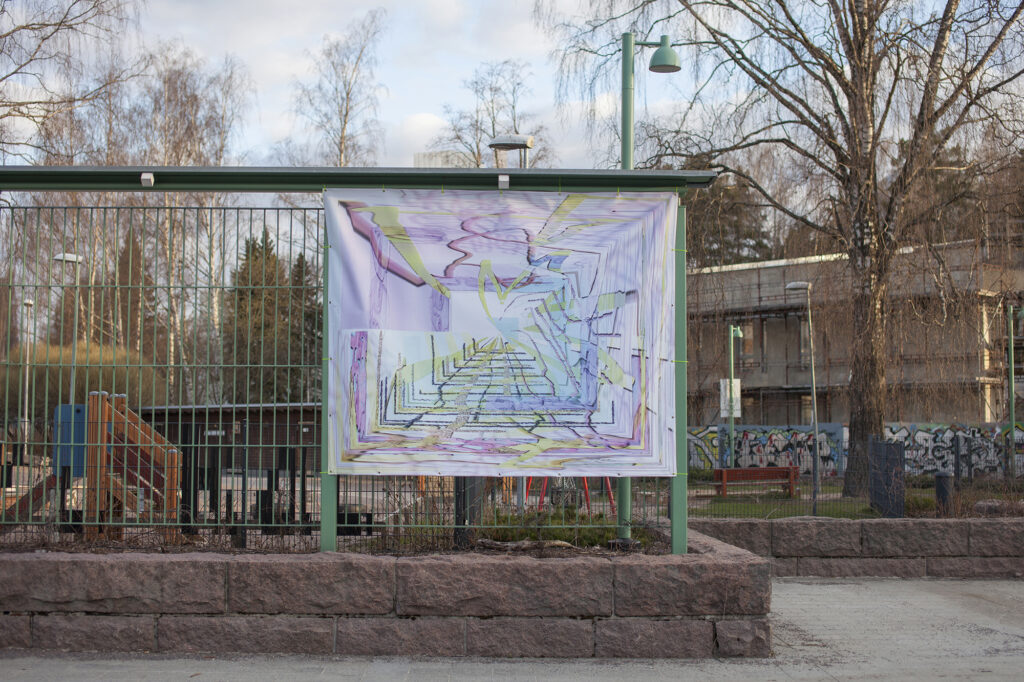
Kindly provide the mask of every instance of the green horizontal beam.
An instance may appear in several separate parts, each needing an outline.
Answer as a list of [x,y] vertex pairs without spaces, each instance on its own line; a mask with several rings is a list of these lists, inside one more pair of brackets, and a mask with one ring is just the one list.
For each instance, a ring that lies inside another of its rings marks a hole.
[[[634,170],[472,169],[440,168],[314,168],[268,167],[95,167],[0,166],[0,191],[57,191],[244,192],[316,192],[333,187],[359,188],[451,189],[498,190],[498,175],[509,175],[509,190],[558,191],[665,191],[685,192],[688,188],[708,187],[718,174],[713,171]],[[154,182],[150,188],[142,185],[142,173],[152,173]]]

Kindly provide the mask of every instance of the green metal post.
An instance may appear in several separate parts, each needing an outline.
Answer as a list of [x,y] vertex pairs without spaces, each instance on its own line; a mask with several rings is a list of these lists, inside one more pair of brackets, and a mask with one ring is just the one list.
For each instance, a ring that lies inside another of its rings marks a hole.
[[1014,308],[1013,304],[1007,304],[1008,355],[1008,382],[1009,418],[1007,471],[1012,479],[1015,475],[1015,434],[1016,416],[1015,393],[1015,351],[1013,322],[1014,316]]
[[735,374],[734,359],[734,346],[736,335],[738,328],[734,325],[729,325],[729,384],[728,388],[729,434],[729,455],[726,463],[730,466],[735,466],[735,422],[733,406],[734,404],[734,378]]
[[675,318],[674,322],[675,346],[676,466],[677,472],[671,483],[670,497],[671,501],[671,550],[673,554],[685,554],[687,550],[688,492],[688,430],[687,397],[688,393],[687,332],[686,239],[686,213],[680,197],[680,204],[677,219],[675,250],[676,285],[675,294]]
[[[634,34],[625,32],[622,37],[622,80],[621,103],[621,166],[623,170],[633,170],[633,136],[634,124],[633,120],[634,56]],[[632,509],[631,490],[631,480],[627,477],[619,477],[617,481],[617,537],[623,539],[631,539],[631,513]]]
[[812,516],[817,516],[818,510],[818,500],[820,492],[820,472],[819,437],[816,378],[815,369],[814,338],[811,301],[811,285],[809,281],[806,291],[807,303],[810,359],[812,398],[813,432],[814,439],[812,471],[813,476],[812,499]]
[[626,170],[633,170],[633,147],[634,125],[633,109],[634,99],[634,55],[635,49],[633,33],[623,33],[622,38],[622,75],[621,98],[621,169]]
[[338,477],[328,473],[330,464],[328,446],[329,436],[328,401],[329,360],[327,353],[330,302],[328,298],[328,284],[329,246],[325,241],[323,248],[323,277],[322,354],[321,417],[320,511],[320,552],[337,552],[337,525]]

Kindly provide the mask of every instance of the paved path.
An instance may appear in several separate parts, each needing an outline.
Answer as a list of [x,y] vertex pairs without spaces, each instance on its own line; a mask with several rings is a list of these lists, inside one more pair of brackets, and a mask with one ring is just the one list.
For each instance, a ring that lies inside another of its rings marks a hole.
[[25,655],[21,652],[0,653],[0,680],[183,680],[267,680],[278,682],[336,679],[437,680],[516,679],[527,680],[602,680],[617,681],[696,679],[726,680],[747,679],[769,680],[962,679],[1024,679],[1024,581],[910,580],[888,579],[779,579],[774,582],[773,615],[775,658],[756,661],[643,661],[443,659],[438,660],[331,658],[268,656],[174,658],[150,656],[116,658],[91,654]]

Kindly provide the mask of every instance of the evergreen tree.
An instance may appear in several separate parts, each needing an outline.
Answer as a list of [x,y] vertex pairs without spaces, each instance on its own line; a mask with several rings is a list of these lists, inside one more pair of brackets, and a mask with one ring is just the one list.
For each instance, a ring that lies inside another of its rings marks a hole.
[[11,274],[0,275],[0,357],[6,357],[12,348],[18,345],[19,341],[18,327],[19,323],[18,309],[21,302],[16,289],[11,282]]
[[290,271],[291,310],[289,317],[290,335],[292,339],[292,354],[294,362],[300,367],[301,376],[300,395],[292,395],[290,399],[307,401],[313,398],[312,388],[317,385],[321,369],[323,309],[320,302],[321,276],[319,269],[309,262],[305,255],[300,253]]
[[227,372],[225,393],[235,403],[300,401],[307,397],[311,379],[309,369],[319,365],[310,356],[314,351],[318,332],[314,330],[319,318],[316,297],[315,275],[305,258],[300,257],[292,269],[278,254],[268,233],[265,229],[260,239],[246,239],[242,258],[231,275],[232,288],[228,294],[223,327],[224,360]]
[[[767,228],[766,209],[748,183],[741,178],[729,175],[712,184],[710,188],[697,192],[686,201],[688,263],[689,267],[705,267],[766,260],[774,257],[773,240]],[[706,169],[707,165],[702,158],[694,157],[682,166],[688,170]]]
[[165,363],[166,357],[166,322],[158,316],[155,283],[148,270],[147,259],[137,232],[133,230],[127,233],[113,270],[105,280],[91,285],[83,272],[77,285],[78,309],[78,334],[74,329],[76,294],[76,284],[71,282],[63,286],[55,307],[48,339],[50,345],[69,346],[75,338],[82,342],[128,349],[151,362]]
[[149,360],[162,363],[166,361],[166,323],[157,315],[157,300],[155,284],[147,269],[146,257],[137,233],[133,231],[126,236],[125,243],[119,255],[113,279],[117,284],[117,288],[108,290],[108,310],[116,312],[116,325],[110,334],[118,346],[123,346]]

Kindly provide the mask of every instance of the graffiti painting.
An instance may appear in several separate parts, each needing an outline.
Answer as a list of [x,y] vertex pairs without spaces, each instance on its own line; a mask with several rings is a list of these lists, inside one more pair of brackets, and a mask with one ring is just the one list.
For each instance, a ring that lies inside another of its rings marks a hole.
[[[812,427],[803,425],[771,426],[744,425],[736,427],[736,467],[797,466],[802,474],[812,474],[814,457],[814,435]],[[818,430],[819,471],[821,475],[835,475],[842,451],[843,435],[842,425],[835,423],[820,423]],[[719,425],[720,433],[727,433],[727,427]]]
[[[780,426],[736,425],[735,430],[737,457],[735,465],[741,467],[798,466],[802,474],[810,474],[813,470],[813,429],[808,426]],[[688,431],[689,464],[691,468],[707,469],[727,466],[728,427],[724,425],[703,427],[692,427]],[[818,436],[819,468],[821,475],[835,475],[841,468],[843,457],[844,430],[842,425],[837,423],[820,423]]]
[[[957,457],[960,462],[962,475],[970,475],[974,473],[1000,473],[1004,471],[1008,424],[984,424],[980,425],[891,423],[885,425],[885,437],[887,441],[904,443],[907,472],[913,474],[933,474],[937,472],[954,473]],[[1024,432],[1018,424],[1013,438],[1017,444],[1024,442]]]
[[674,247],[677,201],[675,193],[586,194],[379,189],[325,192],[328,233],[328,443],[332,473],[480,475],[668,475],[674,473]]

